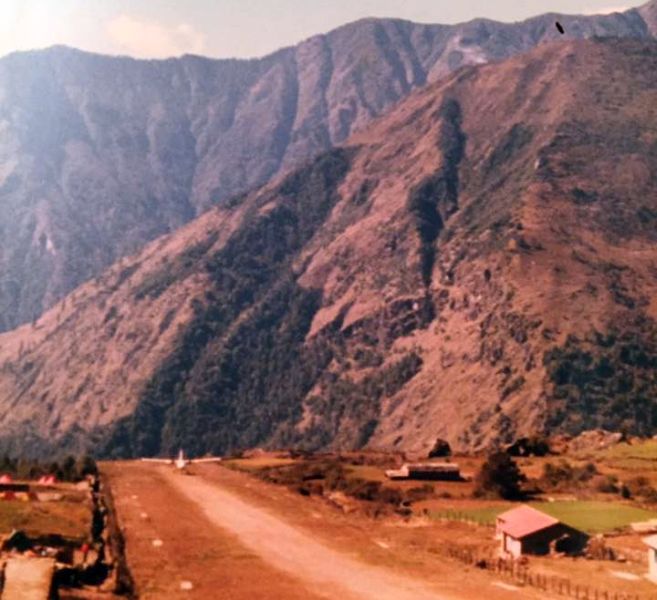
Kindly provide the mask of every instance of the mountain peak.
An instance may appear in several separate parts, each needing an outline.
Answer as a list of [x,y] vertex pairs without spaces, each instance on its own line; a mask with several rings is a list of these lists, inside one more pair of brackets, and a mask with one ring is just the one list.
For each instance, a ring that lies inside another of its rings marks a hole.
[[652,0],[639,8],[638,10],[648,27],[648,29],[652,35],[657,37],[657,0]]

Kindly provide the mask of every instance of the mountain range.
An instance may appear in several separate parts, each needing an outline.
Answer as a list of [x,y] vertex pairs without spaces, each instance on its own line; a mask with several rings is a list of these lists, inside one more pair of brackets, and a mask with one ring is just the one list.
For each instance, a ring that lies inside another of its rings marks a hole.
[[[575,432],[598,426],[648,435],[657,429],[655,368],[657,364],[657,229],[657,42],[647,34],[655,2],[640,11],[581,23],[643,23],[635,40],[601,36],[588,40],[556,39],[502,61],[463,66],[407,94],[406,98],[370,124],[351,122],[347,139],[295,168],[276,167],[265,185],[245,193],[212,198],[189,194],[189,217],[201,210],[203,214],[117,261],[29,323],[0,335],[0,447],[30,454],[93,448],[100,455],[114,457],[169,453],[183,446],[189,453],[222,452],[258,445],[317,449],[375,447],[427,451],[438,436],[460,449],[479,449],[538,432]],[[126,156],[123,174],[153,157],[145,146]],[[161,63],[133,63],[144,68],[203,63],[199,58]],[[97,130],[118,145],[128,143],[110,126]],[[376,21],[353,26],[377,29]],[[55,50],[66,56],[81,56],[68,50]]]
[[[462,66],[503,60],[547,41],[608,36],[650,39],[657,33],[657,5],[654,1],[641,8],[604,16],[542,16],[508,25],[480,19],[459,26],[425,25],[396,20],[365,19],[257,60],[212,60],[192,55],[158,62],[94,55],[63,47],[13,54],[0,59],[0,332],[31,321],[82,283],[98,276],[116,260],[140,250],[148,242],[179,228],[212,206],[225,203],[302,164],[342,142],[418,88],[439,80]],[[567,33],[561,37],[554,24],[558,17]]]

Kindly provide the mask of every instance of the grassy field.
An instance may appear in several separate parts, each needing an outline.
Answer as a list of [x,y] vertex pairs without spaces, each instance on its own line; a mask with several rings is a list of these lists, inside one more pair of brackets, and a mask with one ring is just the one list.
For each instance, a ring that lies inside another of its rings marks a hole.
[[[533,507],[546,513],[575,528],[591,533],[603,533],[625,528],[634,522],[657,518],[657,513],[617,502],[587,501],[558,501],[554,502],[540,502],[530,503]],[[516,505],[509,503],[504,504],[459,510],[448,509],[443,511],[435,511],[431,513],[431,517],[461,520],[468,520],[485,525],[493,525],[497,516]]]
[[270,467],[277,467],[289,465],[298,462],[296,459],[267,456],[260,457],[239,459],[233,459],[225,460],[222,464],[230,468],[231,467],[246,471],[256,471]]
[[615,445],[603,450],[596,451],[595,455],[601,458],[612,459],[636,459],[653,461],[657,461],[657,440],[652,439],[630,444],[626,443],[622,443]]
[[648,511],[637,507],[621,503],[594,501],[581,501],[565,502],[541,503],[534,504],[535,508],[539,509],[572,526],[591,533],[602,533],[625,528],[634,522],[657,518],[657,512]]
[[91,515],[90,510],[85,502],[64,501],[54,502],[0,501],[0,535],[8,533],[15,529],[23,530],[29,535],[59,534],[67,538],[81,540],[87,537],[90,531]]
[[657,485],[657,439],[631,443],[622,443],[603,450],[599,450],[587,456],[594,462],[602,464],[610,471],[618,475],[646,477],[653,485]]

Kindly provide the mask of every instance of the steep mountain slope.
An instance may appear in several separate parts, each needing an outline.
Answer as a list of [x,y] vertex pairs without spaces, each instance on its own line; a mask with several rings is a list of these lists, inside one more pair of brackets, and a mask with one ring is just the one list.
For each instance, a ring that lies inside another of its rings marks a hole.
[[[459,66],[502,59],[559,36],[554,26],[555,15],[546,15],[513,25],[480,20],[457,26],[422,25],[392,20],[363,20],[257,60],[211,60],[192,56],[162,61],[141,61],[92,55],[64,48],[16,54],[0,59],[0,332],[31,320],[76,286],[95,276],[120,257],[137,251],[143,244],[186,223],[214,203],[220,203],[257,186],[342,141],[418,87],[437,80]],[[655,36],[655,0],[641,10],[605,16],[560,17],[570,38],[603,35],[640,38]]]
[[426,450],[439,435],[460,448],[477,448],[543,429],[575,431],[599,425],[651,434],[657,427],[655,367],[657,363],[656,241],[657,203],[657,41],[599,40],[548,44],[502,63],[465,68],[417,93],[345,144],[256,192],[215,209],[88,282],[36,322],[0,336],[0,428],[2,445],[40,453],[52,447],[93,447],[114,457],[173,451],[182,445],[190,452],[223,451],[258,444],[333,447],[383,446]]

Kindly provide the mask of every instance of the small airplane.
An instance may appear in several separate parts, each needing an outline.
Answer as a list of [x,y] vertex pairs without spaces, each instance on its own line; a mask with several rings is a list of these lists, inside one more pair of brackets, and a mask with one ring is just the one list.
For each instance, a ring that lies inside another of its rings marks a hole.
[[193,459],[186,458],[182,449],[178,453],[177,457],[169,459],[153,458],[142,458],[141,461],[156,463],[173,465],[177,469],[182,471],[188,466],[192,464],[207,463],[215,463],[223,460],[219,457],[209,457]]

